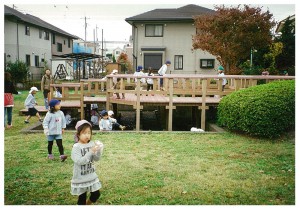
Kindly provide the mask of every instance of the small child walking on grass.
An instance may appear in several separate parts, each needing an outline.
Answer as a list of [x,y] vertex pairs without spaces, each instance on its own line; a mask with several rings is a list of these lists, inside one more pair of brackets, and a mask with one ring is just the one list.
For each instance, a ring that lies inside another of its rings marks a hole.
[[[102,186],[96,173],[96,168],[94,162],[99,161],[102,154],[104,146],[100,141],[91,141],[92,135],[92,126],[87,120],[81,120],[77,122],[75,127],[76,131],[76,135],[78,142],[74,144],[72,150],[71,157],[74,163],[73,170],[73,176],[71,182],[71,194],[79,196],[78,197],[77,205],[89,205],[96,202],[100,196],[100,190]],[[87,193],[90,192],[90,196],[87,200]]]
[[48,143],[48,159],[53,160],[54,158],[53,154],[52,153],[53,142],[55,139],[59,150],[60,156],[61,161],[63,162],[67,159],[67,155],[64,155],[64,148],[62,144],[62,135],[64,132],[65,127],[66,129],[66,123],[64,114],[60,109],[60,101],[55,99],[52,99],[49,103],[50,110],[47,113],[44,119],[43,124],[44,133],[47,137]]
[[39,114],[37,109],[35,107],[37,104],[36,100],[34,95],[35,95],[38,90],[36,87],[31,87],[29,94],[26,99],[24,104],[25,106],[28,110],[28,114],[24,122],[27,123],[29,123],[29,118],[30,120],[31,116],[35,116],[38,117],[40,122],[44,122],[43,121]]

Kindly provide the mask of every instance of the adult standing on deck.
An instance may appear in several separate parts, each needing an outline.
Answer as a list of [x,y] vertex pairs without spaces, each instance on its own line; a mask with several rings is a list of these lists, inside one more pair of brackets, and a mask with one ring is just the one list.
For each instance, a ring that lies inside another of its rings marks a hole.
[[[172,65],[170,64],[172,63],[168,60],[167,60],[164,65],[162,65],[160,69],[158,71],[159,76],[164,76],[166,74],[168,66]],[[163,90],[163,78],[161,78],[160,81],[160,89]]]
[[44,98],[45,107],[48,111],[49,106],[48,102],[48,98],[50,91],[50,84],[54,83],[53,82],[53,77],[51,75],[51,71],[48,69],[46,69],[45,74],[42,78],[41,83],[41,91],[43,92]]

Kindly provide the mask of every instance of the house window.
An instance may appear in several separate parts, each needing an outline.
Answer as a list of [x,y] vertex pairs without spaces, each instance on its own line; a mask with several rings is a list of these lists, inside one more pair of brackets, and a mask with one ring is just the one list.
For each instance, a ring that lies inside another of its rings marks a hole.
[[163,25],[153,25],[148,24],[146,25],[145,26],[145,36],[148,37],[162,37],[163,35]]
[[213,59],[200,59],[200,68],[205,68],[209,69],[210,68],[214,68],[214,64],[215,60]]
[[57,43],[57,50],[58,52],[62,52],[62,43]]
[[25,26],[25,35],[31,36],[30,35],[30,27],[29,26]]
[[35,56],[35,66],[38,67],[39,67],[39,56]]
[[183,70],[183,55],[175,55],[174,62],[174,70]]
[[120,54],[120,51],[116,51],[115,54],[118,55]]
[[55,34],[53,32],[52,35],[52,44],[55,44],[56,42],[55,38]]
[[64,44],[65,46],[66,42],[64,39]]
[[153,70],[158,70],[162,66],[163,54],[161,53],[144,53],[144,67],[146,70],[150,67],[152,67]]
[[26,65],[29,66],[31,65],[30,60],[30,55],[28,54],[26,54]]
[[44,31],[44,40],[49,40],[49,32]]
[[43,31],[41,30],[39,30],[39,38],[42,39]]
[[68,48],[72,47],[71,46],[71,41],[69,37],[68,39]]

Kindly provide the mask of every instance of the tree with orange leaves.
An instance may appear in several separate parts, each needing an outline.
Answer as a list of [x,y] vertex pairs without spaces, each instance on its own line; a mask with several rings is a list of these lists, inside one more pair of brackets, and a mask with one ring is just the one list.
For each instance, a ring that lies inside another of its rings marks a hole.
[[124,72],[128,70],[131,70],[132,69],[132,65],[129,60],[128,57],[128,55],[126,53],[122,52],[118,58],[117,62],[121,64],[122,66],[122,70],[120,71]]
[[259,49],[270,45],[272,41],[271,29],[275,26],[275,21],[273,20],[273,15],[268,11],[264,13],[260,7],[253,8],[245,4],[243,8],[241,6],[226,8],[224,6],[215,6],[216,12],[212,14],[206,14],[195,17],[196,34],[193,38],[193,49],[200,49],[208,52],[217,57],[217,59],[225,69],[226,74],[234,74],[241,73],[237,66],[239,60],[249,58],[250,56],[251,49]]

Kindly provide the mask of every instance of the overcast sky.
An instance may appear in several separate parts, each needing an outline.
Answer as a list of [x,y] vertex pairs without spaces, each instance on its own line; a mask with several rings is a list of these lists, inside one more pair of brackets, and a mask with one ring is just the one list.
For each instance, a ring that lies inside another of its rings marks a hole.
[[[101,29],[103,29],[104,35],[104,40],[111,41],[121,41],[128,40],[131,33],[131,25],[126,22],[125,18],[133,16],[158,8],[178,8],[191,3],[208,8],[214,9],[214,5],[224,4],[228,6],[232,5],[237,6],[236,4],[230,4],[230,1],[206,1],[202,0],[186,1],[175,1],[163,0],[164,4],[156,3],[159,1],[142,1],[146,3],[141,3],[141,1],[132,1],[130,0],[121,2],[112,0],[105,4],[87,0],[84,4],[79,4],[72,0],[69,4],[68,1],[53,1],[40,4],[42,2],[29,1],[24,4],[24,1],[7,1],[4,3],[8,6],[13,7],[13,3],[17,10],[31,14],[40,18],[47,22],[60,28],[67,32],[85,39],[85,30],[84,26],[85,18],[86,16],[87,28],[86,32],[87,34],[86,38],[89,42],[94,40],[94,31],[97,25],[98,40],[101,40]],[[274,4],[257,4],[258,1],[252,0],[253,4],[247,3],[247,1],[238,1],[242,4],[246,3],[256,7],[257,6],[262,7],[263,11],[269,10],[274,16],[275,21],[279,21],[291,15],[295,14],[295,4],[290,4],[294,1],[285,0],[287,1],[271,2]],[[213,3],[211,4],[205,4],[205,2]]]

